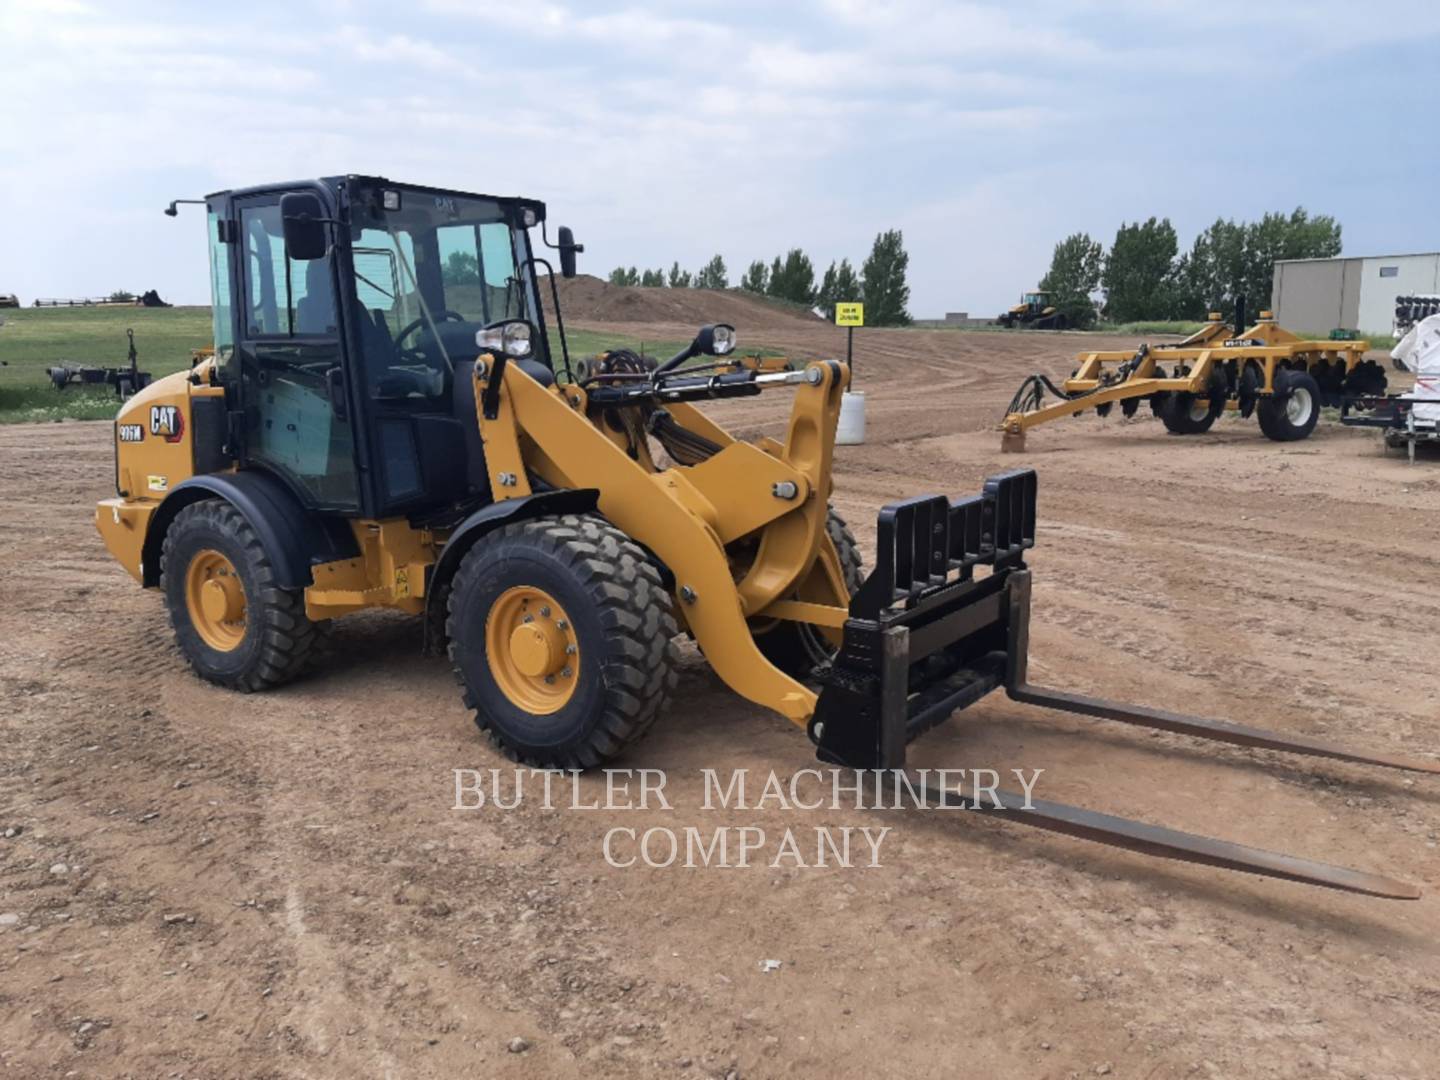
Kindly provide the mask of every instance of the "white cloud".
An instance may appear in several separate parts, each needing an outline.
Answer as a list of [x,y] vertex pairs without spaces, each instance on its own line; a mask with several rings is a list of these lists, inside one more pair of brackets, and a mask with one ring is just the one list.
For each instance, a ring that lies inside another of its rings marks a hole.
[[[0,178],[10,218],[0,256],[0,286],[27,294],[100,292],[145,281],[183,299],[202,299],[199,241],[156,211],[171,197],[289,177],[348,171],[549,199],[555,219],[575,224],[587,246],[587,268],[602,274],[615,264],[695,266],[720,249],[733,269],[800,244],[820,266],[844,255],[859,263],[877,231],[902,225],[910,248],[915,313],[992,309],[1040,276],[1055,240],[1079,227],[1107,239],[1121,219],[1158,213],[1182,223],[1300,203],[1341,216],[1353,244],[1435,246],[1440,235],[1364,238],[1400,215],[1385,209],[1418,200],[1436,154],[1396,106],[1429,99],[1428,68],[1398,69],[1388,57],[1440,29],[1440,5],[1398,0],[1377,9],[1330,0],[1260,4],[1223,0],[1033,0],[1029,3],[850,0],[645,2],[429,0],[401,9],[362,0],[252,0],[241,21],[195,4],[158,16],[137,8],[50,0],[0,0],[0,99],[10,103],[0,148]],[[1333,166],[1291,167],[1348,130],[1415,139],[1407,170],[1364,169],[1337,155]],[[1221,153],[1214,133],[1234,131],[1235,116],[1248,122]]]

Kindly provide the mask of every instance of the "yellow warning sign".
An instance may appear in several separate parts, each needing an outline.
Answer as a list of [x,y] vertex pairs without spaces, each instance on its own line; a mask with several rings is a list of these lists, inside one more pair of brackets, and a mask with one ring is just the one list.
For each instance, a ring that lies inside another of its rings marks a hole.
[[864,326],[864,304],[857,302],[836,303],[836,313],[835,322],[837,326]]

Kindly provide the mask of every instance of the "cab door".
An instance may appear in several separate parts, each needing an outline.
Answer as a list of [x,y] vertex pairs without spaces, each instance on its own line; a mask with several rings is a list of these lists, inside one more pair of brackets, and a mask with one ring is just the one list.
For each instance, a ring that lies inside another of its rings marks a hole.
[[240,369],[246,463],[266,467],[288,482],[305,504],[317,510],[357,511],[359,503],[355,448],[342,354],[333,249],[319,260],[292,260],[286,255],[278,193],[236,200],[241,286],[236,352]]

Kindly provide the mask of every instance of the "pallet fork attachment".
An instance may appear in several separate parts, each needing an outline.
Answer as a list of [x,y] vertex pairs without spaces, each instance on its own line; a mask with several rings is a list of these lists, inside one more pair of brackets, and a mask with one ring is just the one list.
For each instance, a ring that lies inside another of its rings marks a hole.
[[[1031,578],[1022,556],[1035,540],[1036,474],[1021,468],[988,479],[982,495],[954,501],[938,496],[911,499],[885,507],[878,518],[876,567],[852,601],[840,652],[827,672],[809,731],[822,762],[863,770],[904,770],[907,743],[1001,686],[1013,700],[1061,711],[1234,744],[1439,775],[1440,764],[1396,755],[1359,752],[1321,740],[1133,705],[1032,685],[1027,676]],[[971,808],[1021,823],[1143,853],[1386,898],[1417,899],[1420,890],[1401,881],[1052,802],[981,788],[972,797],[930,783],[920,774],[910,785],[938,804]],[[976,579],[975,566],[991,566],[990,575]]]

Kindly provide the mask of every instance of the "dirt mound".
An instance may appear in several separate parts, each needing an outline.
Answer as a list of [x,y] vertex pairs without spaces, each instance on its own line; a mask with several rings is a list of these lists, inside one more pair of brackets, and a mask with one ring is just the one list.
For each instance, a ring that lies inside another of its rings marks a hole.
[[[810,326],[823,321],[816,315],[737,290],[649,288],[617,286],[587,274],[558,282],[563,314],[570,322],[632,322],[692,324],[697,326],[712,322],[725,322],[746,329]],[[542,287],[546,310],[551,308],[549,288]]]

